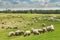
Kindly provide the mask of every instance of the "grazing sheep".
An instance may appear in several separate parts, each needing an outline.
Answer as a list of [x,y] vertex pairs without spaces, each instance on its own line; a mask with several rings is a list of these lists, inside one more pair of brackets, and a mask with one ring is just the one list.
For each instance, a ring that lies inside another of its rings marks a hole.
[[22,18],[24,20],[26,19],[22,16],[19,17]]
[[0,28],[4,29],[6,27],[3,26]]
[[7,27],[5,24],[4,25],[3,24],[1,28],[3,29]]
[[4,24],[4,22],[1,23]]
[[43,31],[43,29],[38,29],[38,32],[42,33]]
[[38,20],[41,20],[41,18],[38,18]]
[[50,21],[54,21],[54,17],[48,17],[49,22]]
[[12,29],[12,27],[8,27],[10,26],[6,27],[6,29]]
[[55,19],[55,20],[60,22],[60,19]]
[[24,34],[24,36],[27,36],[28,34],[28,36],[32,33],[30,31],[26,31]]
[[53,18],[55,17],[50,17],[51,20],[55,19]]
[[11,37],[11,36],[15,36],[15,32],[11,31],[12,32],[9,32],[8,36]]
[[15,33],[16,37],[17,36],[24,34],[24,31],[20,30],[17,30]]
[[38,18],[34,18],[38,21],[42,20],[41,19],[41,18],[36,17]]
[[2,24],[6,24],[6,22],[2,22]]
[[42,26],[45,27],[46,25],[47,24],[43,23]]
[[32,28],[31,32],[35,35],[39,35],[39,33],[38,29],[34,29]]
[[18,29],[18,26],[17,25],[12,28],[14,29]]
[[52,25],[47,27],[47,31],[49,32],[52,31],[50,32],[54,31],[54,26]]
[[43,32],[44,34],[47,30],[47,28],[45,27],[43,27]]
[[45,20],[48,20],[48,18],[46,17],[42,18]]

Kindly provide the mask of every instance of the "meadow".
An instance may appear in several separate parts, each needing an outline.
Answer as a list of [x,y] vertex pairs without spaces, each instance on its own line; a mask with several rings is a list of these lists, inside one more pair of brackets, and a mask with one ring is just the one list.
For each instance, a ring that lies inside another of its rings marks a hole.
[[[59,17],[60,19],[60,14],[6,14],[2,13],[4,14],[0,14],[0,40],[60,40],[60,21],[52,21],[44,20],[40,20],[34,23],[32,22],[34,21],[30,18],[37,17],[43,19],[44,17],[49,16]],[[48,32],[37,35],[34,35],[32,34],[29,36],[24,37],[23,35],[21,36],[16,36],[8,37],[8,33],[11,31],[22,30],[27,31],[25,30],[30,30],[32,28],[42,28],[41,24],[44,23],[48,26],[48,25],[53,24],[55,28],[56,29],[52,32]],[[6,25],[9,25],[10,27],[14,27],[12,26],[18,25],[18,29],[2,29],[1,26],[2,26],[2,22],[6,22]],[[30,25],[26,23],[33,23],[33,25]],[[23,16],[23,18],[20,17]],[[11,24],[11,22],[12,22],[12,23]]]

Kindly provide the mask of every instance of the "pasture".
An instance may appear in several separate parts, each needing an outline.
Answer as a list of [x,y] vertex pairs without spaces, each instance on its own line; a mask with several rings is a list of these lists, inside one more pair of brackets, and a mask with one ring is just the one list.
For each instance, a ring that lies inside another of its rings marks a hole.
[[[60,21],[54,20],[53,22],[52,20],[45,20],[45,19],[43,19],[44,17],[53,16],[53,17],[58,17],[59,20],[60,20],[60,14],[5,14],[3,13],[3,14],[0,14],[0,40],[60,40]],[[53,32],[46,32],[46,33],[43,33],[38,35],[34,35],[32,34],[30,36],[27,36],[25,37],[22,35],[22,36],[12,36],[12,37],[8,37],[8,34],[10,31],[16,31],[16,30],[24,30],[25,32],[26,30],[30,30],[31,28],[42,28],[41,24],[45,23],[46,24],[46,26],[53,24],[55,28],[55,30]],[[2,29],[1,27],[2,27],[2,25],[5,25],[5,26],[10,26],[10,27],[13,27],[15,26],[18,25],[18,29]],[[36,17],[40,19],[37,21],[33,18]],[[4,22],[2,23],[2,22]],[[33,19],[34,19],[34,20]],[[4,24],[3,23],[4,23]]]

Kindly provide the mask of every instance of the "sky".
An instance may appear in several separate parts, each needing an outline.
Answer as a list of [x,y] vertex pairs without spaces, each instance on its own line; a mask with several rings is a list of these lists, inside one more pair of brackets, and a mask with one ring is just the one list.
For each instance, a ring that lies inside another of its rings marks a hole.
[[36,9],[42,9],[40,10],[47,9],[55,9],[53,10],[58,9],[60,9],[60,0],[0,0],[0,10],[6,9],[19,10],[23,10]]

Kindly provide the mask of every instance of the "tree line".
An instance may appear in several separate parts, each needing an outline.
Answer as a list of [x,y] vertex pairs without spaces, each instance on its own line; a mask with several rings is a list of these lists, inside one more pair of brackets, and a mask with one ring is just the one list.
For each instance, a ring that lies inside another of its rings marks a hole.
[[60,10],[12,10],[14,11],[10,10],[2,10],[4,11],[0,11],[0,13],[18,13],[23,14],[21,13],[29,14],[27,13],[36,14],[60,14]]

